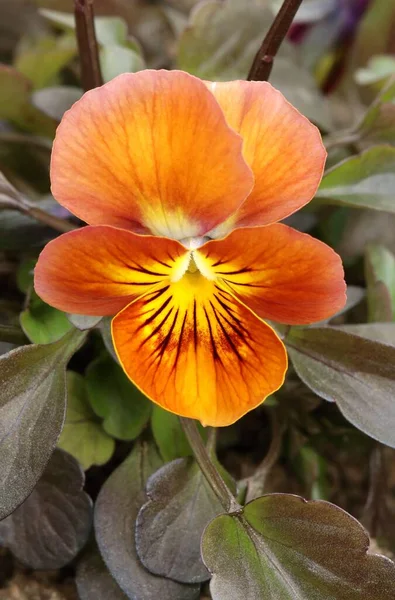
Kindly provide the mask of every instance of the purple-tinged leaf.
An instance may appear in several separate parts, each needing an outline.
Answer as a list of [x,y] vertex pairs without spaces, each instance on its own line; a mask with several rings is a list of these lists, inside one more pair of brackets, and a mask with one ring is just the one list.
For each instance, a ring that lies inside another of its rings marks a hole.
[[[374,335],[370,325],[360,326],[301,328],[292,327],[285,341],[294,367],[301,380],[318,395],[328,401],[334,401],[347,419],[365,433],[387,445],[395,447],[395,347],[388,345],[388,336],[394,336],[395,324],[381,324],[381,332],[378,324],[374,324]],[[383,343],[379,343],[376,339],[381,339]]]
[[73,330],[60,340],[51,344],[22,346],[0,357],[0,519],[5,518],[25,500],[35,486],[56,446],[65,419],[66,395],[65,368],[69,360],[85,339],[86,333]]
[[395,564],[385,557],[367,554],[370,539],[362,526],[351,516],[336,506],[323,501],[308,502],[297,496],[281,494],[272,494],[254,500],[246,505],[242,513],[223,515],[215,518],[207,527],[202,540],[202,552],[204,561],[213,576],[210,587],[213,600],[342,600],[392,600],[395,596]]
[[199,586],[184,585],[171,580],[155,576],[145,569],[138,559],[134,541],[135,535],[135,524],[138,512],[147,498],[144,489],[147,478],[161,466],[161,460],[154,447],[146,443],[137,443],[131,455],[112,474],[101,489],[95,508],[95,528],[97,542],[102,556],[111,574],[125,594],[132,600],[196,600],[199,596]]
[[41,478],[28,498],[8,517],[0,522],[0,544],[10,549],[16,558],[33,569],[58,569],[71,562],[86,543],[92,524],[92,503],[88,495],[83,491],[84,473],[74,457],[60,450],[55,450]]

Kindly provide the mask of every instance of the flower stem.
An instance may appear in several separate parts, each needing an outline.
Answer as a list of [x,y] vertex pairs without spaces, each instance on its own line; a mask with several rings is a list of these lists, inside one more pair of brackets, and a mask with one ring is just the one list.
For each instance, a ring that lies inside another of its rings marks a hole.
[[84,90],[85,91],[101,86],[103,82],[100,65],[98,47],[95,31],[94,23],[93,0],[75,0],[75,15],[76,31],[81,69],[81,79]]
[[265,37],[259,50],[256,55],[247,79],[257,81],[268,81],[273,65],[275,57],[283,41],[303,0],[284,0],[284,1],[277,15]]
[[205,477],[224,508],[228,512],[237,512],[241,510],[241,506],[239,505],[212,461],[200,435],[195,421],[191,419],[180,417],[180,422],[193,451],[196,460]]

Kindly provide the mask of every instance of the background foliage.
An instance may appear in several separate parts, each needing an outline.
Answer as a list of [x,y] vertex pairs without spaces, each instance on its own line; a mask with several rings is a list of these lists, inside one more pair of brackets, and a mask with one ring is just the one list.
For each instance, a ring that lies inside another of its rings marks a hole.
[[[193,600],[199,598],[218,600],[332,600],[392,600],[395,596],[395,568],[390,559],[395,551],[395,288],[395,5],[387,0],[304,0],[277,58],[270,80],[296,107],[320,127],[329,154],[326,172],[314,202],[286,222],[327,242],[343,256],[349,293],[346,310],[326,324],[281,329],[292,362],[284,387],[260,407],[227,429],[202,432],[211,456],[244,510],[226,515],[193,458],[191,449],[177,418],[152,404],[131,384],[118,366],[111,341],[109,320],[64,314],[43,303],[32,288],[32,272],[42,246],[61,232],[81,224],[51,197],[48,172],[52,141],[61,115],[83,94],[71,0],[0,0],[0,331],[0,598],[46,598],[94,600]],[[151,68],[179,68],[203,78],[216,80],[245,79],[257,50],[281,3],[277,0],[95,0],[96,27],[103,78],[106,82],[122,72]]]

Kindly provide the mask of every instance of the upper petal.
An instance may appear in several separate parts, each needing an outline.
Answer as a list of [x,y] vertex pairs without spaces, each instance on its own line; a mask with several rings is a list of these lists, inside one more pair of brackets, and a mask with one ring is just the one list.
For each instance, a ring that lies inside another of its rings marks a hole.
[[221,240],[208,242],[197,253],[194,260],[208,276],[222,280],[248,306],[261,317],[287,324],[308,324],[328,318],[341,309],[346,301],[344,273],[340,257],[328,246],[308,235],[281,224],[275,224],[260,228],[237,229]]
[[202,235],[232,214],[243,202],[253,185],[253,177],[241,154],[242,139],[227,125],[221,109],[213,96],[199,79],[179,71],[160,71],[146,70],[138,73],[121,75],[105,85],[88,92],[66,113],[58,129],[52,155],[51,170],[52,192],[57,200],[80,218],[91,224],[106,224],[178,239]]
[[283,219],[302,207],[312,199],[321,181],[326,158],[326,152],[318,129],[302,115],[286,100],[282,94],[266,82],[233,81],[228,83],[207,83],[223,110],[228,123],[235,131],[239,132],[243,139],[243,156],[252,169],[255,179],[255,185],[250,195],[237,213],[222,227],[216,233],[222,235],[234,227],[263,225]]
[[120,361],[127,374],[138,387],[155,402],[170,411],[179,415],[200,420],[204,425],[221,426],[229,425],[254,408],[282,385],[287,367],[287,358],[284,346],[273,330],[228,292],[196,272],[187,274],[179,281],[170,285],[161,286],[132,303],[113,319],[113,340]]
[[64,234],[49,243],[41,253],[35,269],[35,288],[38,295],[47,303],[66,312],[88,315],[114,315],[137,297],[143,295],[151,287],[177,276],[178,269],[185,270],[189,261],[189,253],[178,241],[149,236],[140,236],[127,231],[107,226],[87,227]]

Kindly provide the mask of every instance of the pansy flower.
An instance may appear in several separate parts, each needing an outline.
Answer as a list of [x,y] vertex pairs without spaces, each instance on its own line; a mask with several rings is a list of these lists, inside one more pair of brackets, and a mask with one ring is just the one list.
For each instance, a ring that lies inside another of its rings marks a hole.
[[276,332],[263,319],[289,324],[307,324],[330,317],[345,304],[345,287],[341,262],[333,250],[321,242],[278,222],[306,204],[314,195],[322,177],[326,154],[318,130],[266,82],[206,83],[182,71],[145,71],[120,76],[103,86],[88,92],[65,114],[56,134],[51,163],[52,193],[59,203],[90,225],[50,241],[41,254],[35,272],[35,291],[49,304],[66,312],[90,315],[113,315],[112,334],[117,355],[127,375],[150,399],[173,413],[200,420],[204,425],[222,426],[230,424],[258,405],[282,385],[287,367],[287,353]]

